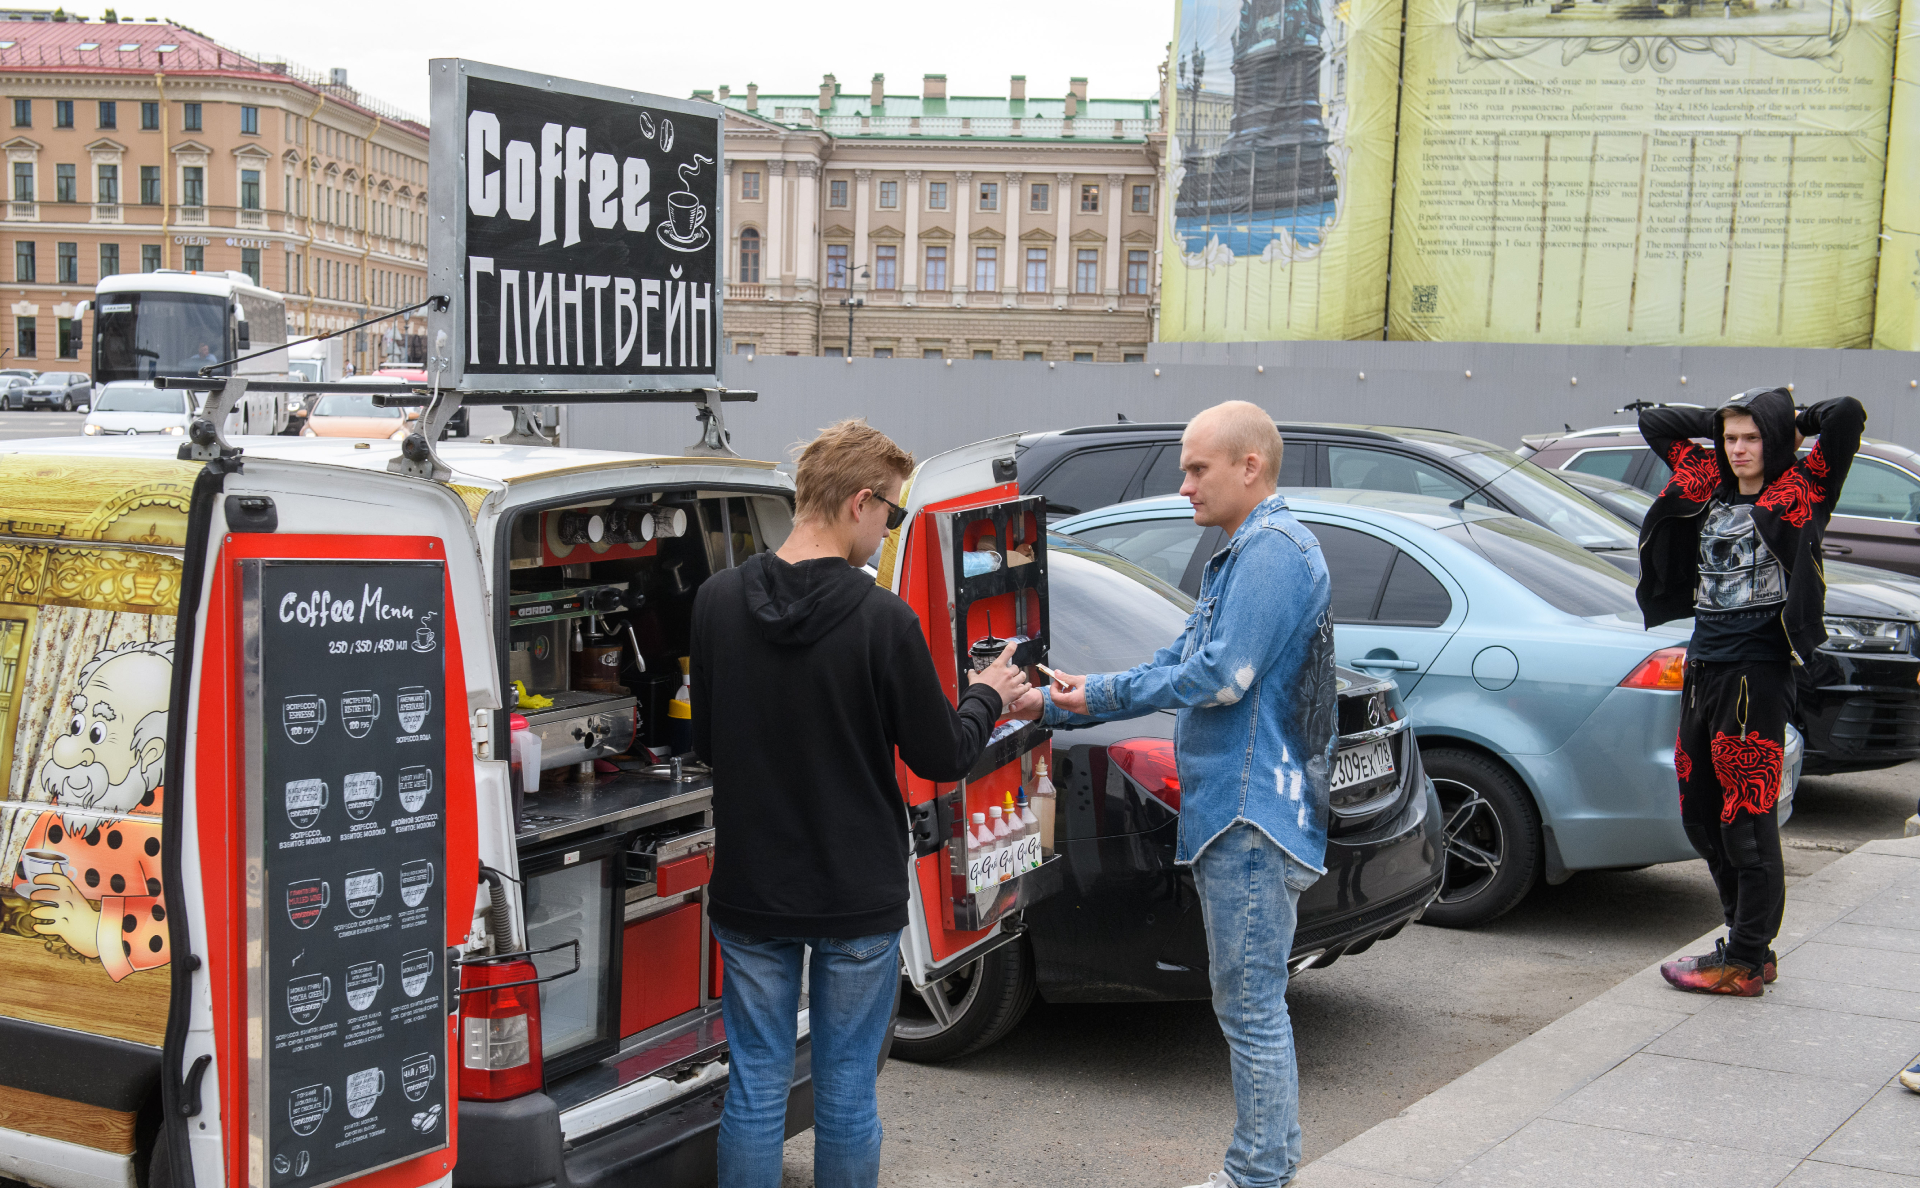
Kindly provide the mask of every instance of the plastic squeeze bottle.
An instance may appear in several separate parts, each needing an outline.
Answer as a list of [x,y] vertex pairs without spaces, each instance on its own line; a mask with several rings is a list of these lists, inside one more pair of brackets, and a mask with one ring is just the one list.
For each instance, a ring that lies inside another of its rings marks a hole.
[[1028,844],[1029,869],[1038,867],[1042,860],[1039,822],[1032,808],[1024,786],[1019,793],[1017,802],[1023,827],[1029,839]]
[[1012,874],[1017,875],[1028,869],[1027,854],[1029,836],[1020,817],[1011,792],[1005,794],[1003,808],[1003,817],[1007,820],[1014,851],[1012,866]]
[[1012,859],[1010,834],[1000,806],[990,806],[987,811],[995,843],[994,855],[996,882],[1007,882],[1012,876]]
[[994,840],[984,812],[976,812],[971,815],[971,827],[967,830],[968,860],[968,891],[979,891],[989,882],[985,867],[991,860],[994,850]]

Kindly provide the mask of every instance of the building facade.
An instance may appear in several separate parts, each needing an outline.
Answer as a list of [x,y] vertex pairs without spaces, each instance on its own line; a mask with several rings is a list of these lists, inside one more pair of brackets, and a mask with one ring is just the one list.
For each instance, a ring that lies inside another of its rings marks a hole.
[[[243,54],[172,22],[100,22],[15,11],[0,15],[0,82],[5,88],[6,199],[0,224],[0,281],[8,358],[42,370],[90,370],[90,319],[74,316],[102,275],[172,269],[240,272],[286,296],[289,334],[335,330],[426,298],[426,124],[351,89],[342,70],[326,79],[286,62]],[[425,331],[425,314],[349,336],[344,356],[361,371],[418,355]]]
[[919,95],[888,94],[878,74],[865,94],[846,96],[828,74],[816,94],[696,92],[725,106],[726,329],[735,353],[1142,362],[1153,335],[1158,273],[1159,153],[1164,140],[1158,100],[1089,99],[1084,79],[1075,78],[1062,98],[1028,98],[1025,77],[1015,76],[1005,97],[948,96],[943,75],[927,75]]

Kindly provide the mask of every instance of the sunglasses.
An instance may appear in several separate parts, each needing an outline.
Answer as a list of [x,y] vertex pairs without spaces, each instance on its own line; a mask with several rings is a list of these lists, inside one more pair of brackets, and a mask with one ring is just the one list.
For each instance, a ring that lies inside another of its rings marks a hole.
[[875,492],[869,491],[873,498],[886,505],[889,509],[886,521],[886,529],[891,532],[898,529],[904,522],[908,514],[907,509],[889,500]]

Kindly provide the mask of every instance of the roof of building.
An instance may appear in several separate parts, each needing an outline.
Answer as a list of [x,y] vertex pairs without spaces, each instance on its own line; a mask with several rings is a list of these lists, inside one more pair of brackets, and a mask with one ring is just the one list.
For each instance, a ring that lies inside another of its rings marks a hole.
[[1014,99],[1007,96],[953,96],[942,98],[886,93],[881,104],[872,104],[870,91],[844,91],[837,87],[829,111],[819,111],[820,93],[758,93],[750,111],[746,92],[731,92],[717,99],[708,92],[696,92],[696,97],[715,100],[731,110],[763,121],[791,127],[822,130],[838,138],[895,139],[992,139],[1100,141],[1104,140],[1141,141],[1158,127],[1159,105],[1157,98],[1129,99],[1088,98],[1079,100],[1070,132],[1066,118],[1067,96]]
[[28,17],[23,10],[0,10],[0,73],[41,72],[64,74],[152,75],[163,70],[169,77],[250,77],[287,82],[304,91],[327,94],[329,100],[400,126],[424,138],[428,135],[427,121],[278,55],[251,54],[225,45],[174,21],[98,22],[75,16],[53,21]]

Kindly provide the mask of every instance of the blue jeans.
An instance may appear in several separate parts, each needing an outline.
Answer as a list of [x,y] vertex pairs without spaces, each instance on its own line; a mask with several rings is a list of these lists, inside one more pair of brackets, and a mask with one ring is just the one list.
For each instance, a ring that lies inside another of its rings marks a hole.
[[1299,897],[1318,877],[1251,824],[1237,823],[1213,840],[1192,865],[1206,928],[1214,1009],[1229,1047],[1238,1118],[1223,1167],[1236,1188],[1274,1188],[1292,1181],[1302,1154],[1296,1057],[1285,993]]
[[728,1188],[780,1188],[787,1102],[794,1070],[802,966],[807,946],[812,946],[809,993],[814,1099],[814,1182],[818,1188],[876,1188],[882,1137],[875,1089],[881,1048],[890,1026],[899,977],[897,932],[858,938],[766,938],[713,926],[724,956],[723,1019],[731,1055],[730,1078],[718,1133],[718,1182]]

